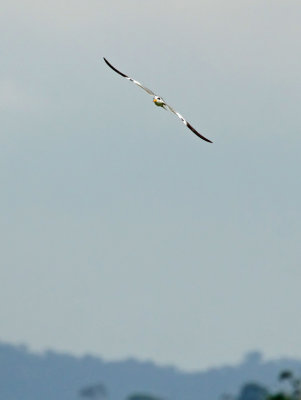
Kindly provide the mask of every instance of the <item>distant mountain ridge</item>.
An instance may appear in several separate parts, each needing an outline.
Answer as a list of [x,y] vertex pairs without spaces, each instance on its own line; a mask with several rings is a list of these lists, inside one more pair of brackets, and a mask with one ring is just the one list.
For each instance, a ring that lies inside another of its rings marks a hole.
[[16,346],[0,342],[0,400],[71,400],[80,399],[79,390],[86,386],[101,383],[106,387],[109,400],[124,400],[133,393],[145,393],[160,397],[166,400],[219,400],[223,394],[237,394],[241,386],[247,382],[257,382],[265,385],[271,390],[276,389],[278,372],[283,369],[290,369],[297,372],[301,372],[301,360],[287,358],[267,361],[262,360],[261,354],[257,352],[249,353],[240,364],[232,366],[223,366],[193,373],[183,372],[175,368],[158,366],[151,362],[141,362],[133,359],[117,362],[110,362],[104,361],[100,358],[91,356],[76,357],[71,355],[49,351],[42,354],[37,354],[30,351],[24,346]]

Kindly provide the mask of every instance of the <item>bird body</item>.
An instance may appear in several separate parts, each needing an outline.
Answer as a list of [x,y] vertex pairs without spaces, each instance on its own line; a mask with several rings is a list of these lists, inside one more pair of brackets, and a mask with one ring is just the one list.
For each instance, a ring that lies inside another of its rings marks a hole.
[[162,99],[162,97],[155,95],[155,93],[137,81],[123,73],[118,70],[104,58],[104,60],[108,66],[121,76],[132,82],[141,88],[149,94],[153,96],[153,101],[156,106],[164,108],[166,110],[168,110],[175,114],[184,124],[186,126],[195,134],[202,139],[210,143],[212,143],[212,141],[206,138],[194,129],[191,125],[182,115],[177,112]]
[[155,96],[153,99],[153,101],[156,106],[163,107],[165,110],[166,108],[164,107],[166,104],[163,99],[162,100],[159,96]]

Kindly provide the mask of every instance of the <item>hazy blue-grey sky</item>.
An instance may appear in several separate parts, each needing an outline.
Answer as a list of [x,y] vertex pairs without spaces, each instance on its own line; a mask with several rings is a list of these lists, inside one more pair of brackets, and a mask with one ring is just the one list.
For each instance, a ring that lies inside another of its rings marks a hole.
[[[1,211],[0,340],[28,344],[34,349],[51,348],[81,354],[89,352],[112,360],[131,356],[173,364],[186,369],[198,369],[222,363],[235,362],[249,349],[261,349],[267,357],[290,355],[301,357],[300,284],[301,191],[300,187],[301,7],[300,1],[257,0],[115,1],[1,1],[0,24],[1,28],[0,99],[1,120],[0,151]],[[187,118],[193,126],[215,142],[210,145],[196,137],[173,115],[153,106],[151,97],[110,70],[101,59],[103,55],[121,70],[147,85]]]

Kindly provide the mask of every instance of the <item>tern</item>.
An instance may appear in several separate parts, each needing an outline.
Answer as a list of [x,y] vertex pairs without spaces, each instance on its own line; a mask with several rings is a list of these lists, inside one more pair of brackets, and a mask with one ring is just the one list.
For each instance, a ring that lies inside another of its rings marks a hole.
[[107,59],[103,57],[103,58],[107,65],[117,73],[131,82],[132,82],[141,88],[149,94],[153,96],[153,101],[156,106],[164,108],[165,110],[169,110],[177,116],[184,124],[186,126],[195,134],[202,139],[210,143],[212,143],[212,141],[206,138],[197,131],[191,125],[181,114],[177,112],[170,106],[166,103],[162,97],[158,96],[152,91],[143,85],[139,82],[123,73],[116,69]]

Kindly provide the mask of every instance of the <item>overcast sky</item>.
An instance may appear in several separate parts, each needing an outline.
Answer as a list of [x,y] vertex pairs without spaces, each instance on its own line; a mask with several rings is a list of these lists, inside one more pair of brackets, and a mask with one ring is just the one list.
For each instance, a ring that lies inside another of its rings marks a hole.
[[[52,349],[77,354],[91,353],[111,360],[134,357],[177,366],[189,370],[236,362],[249,350],[260,349],[268,358],[284,355],[301,357],[300,282],[301,193],[300,182],[301,112],[300,0],[258,0],[156,0],[22,1],[1,1],[0,26],[0,109],[1,113],[0,158],[1,206],[0,305],[0,340],[27,344],[34,350]],[[151,97],[110,70],[102,60],[103,55],[122,71],[140,81],[160,95],[214,144],[204,142],[187,129],[174,115],[153,106]]]

